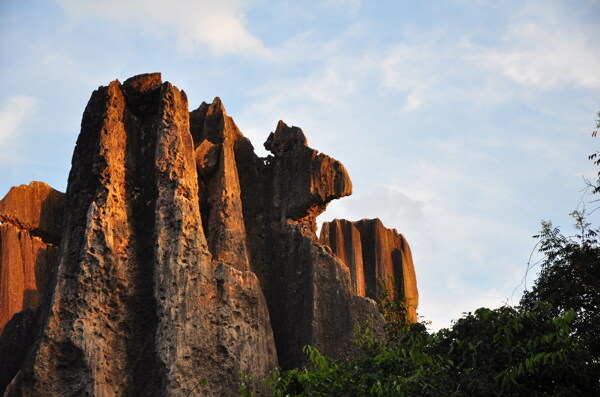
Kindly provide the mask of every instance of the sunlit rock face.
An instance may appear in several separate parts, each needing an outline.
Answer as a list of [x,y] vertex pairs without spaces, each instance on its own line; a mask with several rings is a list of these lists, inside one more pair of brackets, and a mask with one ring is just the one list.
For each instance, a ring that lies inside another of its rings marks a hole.
[[418,292],[415,271],[410,248],[405,238],[394,229],[387,229],[379,219],[365,219],[354,222],[336,219],[331,222],[325,222],[322,226],[320,236],[321,243],[330,247],[334,254],[343,262],[350,272],[352,285],[358,295],[362,296],[369,295],[381,295],[381,280],[385,283],[386,289],[394,296],[398,294],[406,299],[408,306],[408,319],[413,322],[417,321]]
[[209,251],[201,221],[194,147],[189,127],[189,112],[185,94],[168,83],[162,83],[159,74],[136,76],[122,84],[116,81],[94,92],[84,113],[81,130],[74,153],[66,196],[66,212],[58,273],[53,295],[43,307],[41,333],[28,359],[8,388],[7,395],[94,396],[161,395],[235,395],[241,372],[264,377],[277,363],[268,310],[257,278],[253,273],[241,271],[214,258]]
[[[92,95],[83,115],[81,131],[74,151],[64,206],[68,210],[46,225],[31,228],[40,236],[47,233],[60,245],[56,271],[39,309],[14,316],[0,342],[0,352],[11,351],[6,343],[18,343],[29,351],[23,364],[0,376],[0,390],[8,384],[6,395],[89,396],[169,395],[174,396],[236,396],[242,373],[262,378],[278,364],[288,369],[306,361],[301,348],[309,343],[334,358],[349,358],[358,354],[351,337],[356,326],[368,320],[379,333],[384,322],[373,301],[356,295],[348,267],[317,241],[315,219],[331,200],[351,194],[351,182],[345,169],[339,162],[310,148],[302,130],[279,123],[264,145],[273,154],[265,158],[256,157],[252,146],[227,114],[219,98],[189,113],[186,94],[162,79],[160,74],[146,74],[98,88]],[[7,255],[18,255],[12,244]],[[36,224],[22,217],[22,224]]]
[[43,296],[48,293],[57,266],[58,248],[61,233],[64,204],[64,195],[42,182],[33,182],[28,185],[14,186],[0,202],[0,269],[0,394],[11,380],[23,364],[28,348],[32,345],[38,327],[36,320],[39,306]]
[[28,185],[14,186],[0,202],[0,262],[0,334],[5,325],[15,313],[28,308],[37,308],[49,282],[51,274],[56,265],[60,237],[61,233],[64,203],[64,195],[43,182],[33,182]]

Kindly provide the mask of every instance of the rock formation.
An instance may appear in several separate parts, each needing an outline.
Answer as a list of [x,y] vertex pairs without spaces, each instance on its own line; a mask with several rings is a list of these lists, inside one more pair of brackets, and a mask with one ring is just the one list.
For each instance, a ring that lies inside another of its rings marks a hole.
[[61,233],[64,202],[64,195],[42,182],[31,182],[33,183],[12,188],[0,203],[0,332],[14,314],[26,308],[36,308],[48,284],[58,253],[58,243]]
[[0,394],[18,371],[22,364],[28,349],[32,344],[37,330],[36,313],[42,297],[47,293],[57,264],[58,248],[57,244],[60,239],[64,205],[64,194],[53,189],[45,183],[33,182],[28,185],[13,187],[0,202],[0,362]]
[[[357,275],[340,252],[339,259],[317,240],[315,219],[331,200],[351,194],[352,186],[345,168],[337,161],[310,148],[302,131],[280,121],[264,146],[273,154],[261,159],[226,112],[219,98],[189,113],[186,95],[156,74],[139,75],[122,83],[115,81],[93,93],[85,111],[75,150],[65,200],[68,211],[48,223],[10,214],[35,233],[61,241],[58,269],[39,310],[20,313],[12,319],[0,341],[0,352],[11,352],[9,344],[18,342],[29,349],[26,360],[12,362],[10,372],[0,372],[0,390],[12,379],[5,395],[91,396],[162,395],[177,396],[236,396],[241,372],[262,378],[278,364],[286,369],[300,365],[307,359],[301,349],[309,343],[332,357],[343,359],[358,354],[351,337],[355,327],[368,320],[381,333],[383,321],[374,301],[357,290]],[[364,266],[364,279],[372,276]],[[10,245],[11,258],[17,250]]]
[[74,152],[66,197],[67,209],[57,279],[52,299],[43,309],[44,327],[29,359],[8,388],[7,394],[66,396],[71,395],[109,396],[118,395],[232,395],[236,391],[240,372],[265,376],[277,363],[268,312],[257,278],[253,273],[240,271],[211,257],[204,234],[200,215],[197,177],[186,95],[170,84],[161,82],[159,74],[138,76],[121,84],[116,81],[94,92],[84,113],[81,132]]
[[352,278],[352,286],[359,296],[378,296],[381,292],[381,281],[385,282],[386,288],[392,295],[399,294],[406,299],[409,321],[413,322],[417,321],[416,307],[418,306],[418,294],[415,271],[410,248],[405,238],[394,229],[387,229],[379,219],[365,219],[354,222],[336,219],[331,222],[325,222],[321,227],[320,242],[330,247],[335,255],[348,267]]
[[270,135],[264,146],[274,154],[265,159],[257,157],[250,142],[241,133],[233,121],[226,113],[220,100],[216,98],[211,105],[204,103],[190,114],[192,135],[194,139],[200,190],[202,216],[209,246],[212,255],[239,269],[249,269],[258,276],[268,305],[280,365],[284,368],[292,368],[304,362],[303,345],[315,345],[327,354],[340,358],[348,357],[356,353],[351,341],[354,328],[361,322],[372,317],[381,319],[372,302],[353,296],[350,291],[348,270],[317,243],[315,218],[324,210],[328,202],[351,193],[351,183],[343,164],[310,148],[302,131],[296,127],[289,127],[280,120],[275,132]]

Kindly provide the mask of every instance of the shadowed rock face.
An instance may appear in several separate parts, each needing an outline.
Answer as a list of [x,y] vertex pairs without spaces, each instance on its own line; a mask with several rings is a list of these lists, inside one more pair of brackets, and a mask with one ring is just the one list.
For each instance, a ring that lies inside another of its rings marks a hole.
[[209,247],[214,256],[227,259],[232,265],[240,269],[250,269],[258,276],[268,305],[280,365],[284,368],[296,367],[305,361],[303,346],[309,344],[317,347],[327,354],[339,358],[346,358],[357,354],[351,342],[353,329],[361,322],[373,317],[378,328],[382,320],[373,302],[352,295],[348,270],[317,242],[315,217],[321,213],[330,201],[350,194],[352,187],[348,174],[341,163],[308,147],[306,138],[298,127],[289,127],[280,120],[274,133],[269,136],[264,146],[274,154],[265,159],[257,157],[250,142],[242,135],[217,98],[211,105],[204,103],[190,115],[191,131],[195,141],[196,164],[198,169],[202,214]]
[[330,247],[335,255],[340,258],[350,271],[353,286],[359,296],[372,295],[378,295],[381,291],[380,280],[384,281],[388,290],[393,294],[400,294],[407,300],[409,321],[417,322],[416,308],[418,304],[418,294],[415,271],[410,248],[405,238],[394,229],[386,229],[379,219],[365,219],[354,222],[336,219],[331,222],[325,222],[322,227],[319,242]]
[[[351,194],[352,186],[343,164],[309,147],[303,131],[280,121],[264,146],[273,154],[264,159],[256,156],[250,143],[227,114],[219,98],[189,113],[186,94],[161,79],[160,74],[145,74],[100,88],[92,94],[83,116],[82,127],[73,156],[66,197],[67,212],[46,223],[40,217],[14,216],[31,232],[61,240],[57,272],[39,310],[13,317],[9,332],[0,339],[0,352],[11,351],[7,341],[30,347],[26,360],[11,362],[9,375],[0,368],[0,382],[12,379],[5,395],[92,396],[221,396],[236,395],[241,372],[262,378],[279,363],[285,369],[304,363],[303,345],[311,344],[332,357],[346,359],[358,354],[351,337],[356,326],[369,319],[376,332],[382,333],[383,319],[372,300],[365,297],[371,273],[378,277],[391,271],[371,272],[365,265],[348,266],[349,258],[364,260],[365,244],[381,244],[367,239],[361,228],[354,224],[350,242],[339,236],[339,244],[348,247],[336,256],[317,240],[315,219],[331,200]],[[16,233],[14,224],[3,224],[1,233]],[[12,258],[20,248],[11,242],[8,255]],[[373,249],[384,252],[391,243]],[[21,241],[9,236],[2,241]],[[27,349],[17,351],[23,357]]]

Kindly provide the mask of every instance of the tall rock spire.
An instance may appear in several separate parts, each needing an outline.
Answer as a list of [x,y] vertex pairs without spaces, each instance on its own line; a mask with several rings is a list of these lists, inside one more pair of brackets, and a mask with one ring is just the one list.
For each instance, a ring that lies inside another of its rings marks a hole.
[[30,184],[13,187],[0,202],[0,334],[5,325],[15,313],[28,308],[37,308],[55,268],[61,234],[64,205],[64,195],[43,182],[31,182]]
[[267,308],[256,276],[213,260],[204,237],[199,205],[197,176],[186,95],[170,84],[161,82],[159,74],[135,76],[121,84],[117,81],[94,92],[84,113],[81,132],[75,149],[67,193],[67,212],[57,281],[52,298],[45,308],[45,327],[31,357],[9,388],[8,394],[121,396],[132,395],[234,395],[242,372],[264,377],[277,363]]
[[246,244],[246,233],[243,215],[240,184],[235,154],[235,148],[236,141],[243,138],[238,128],[232,119],[227,114],[218,96],[210,106],[204,103],[196,110],[192,112],[190,118],[196,141],[195,157],[198,169],[200,190],[204,222],[210,250],[215,258],[230,264],[239,270],[245,271],[250,269]]

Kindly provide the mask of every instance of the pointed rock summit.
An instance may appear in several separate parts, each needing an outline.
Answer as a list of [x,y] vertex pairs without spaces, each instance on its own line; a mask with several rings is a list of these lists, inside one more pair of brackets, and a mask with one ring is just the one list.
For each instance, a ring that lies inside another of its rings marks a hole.
[[253,273],[240,271],[214,258],[208,249],[201,221],[193,141],[190,133],[188,105],[185,94],[170,84],[161,82],[159,74],[137,76],[121,84],[117,81],[94,92],[84,113],[82,128],[74,153],[66,196],[67,209],[57,280],[52,298],[42,310],[43,328],[32,353],[8,388],[8,395],[92,396],[161,395],[234,395],[241,372],[264,377],[277,363],[268,310],[257,278]]
[[5,329],[0,339],[0,354],[9,358],[0,364],[0,393],[9,396],[236,396],[244,373],[262,379],[278,365],[288,370],[305,362],[304,345],[313,345],[325,354],[343,360],[360,354],[352,341],[355,328],[369,320],[377,334],[383,333],[383,319],[374,301],[365,297],[376,279],[391,274],[397,282],[411,276],[403,285],[403,292],[416,287],[408,246],[401,236],[376,224],[372,227],[351,223],[323,226],[332,232],[317,239],[315,220],[331,200],[350,195],[353,187],[343,164],[309,147],[302,129],[279,122],[264,145],[273,154],[261,159],[217,98],[189,112],[186,94],[154,73],[135,76],[122,83],[115,81],[94,91],[85,109],[65,195],[39,183],[13,189],[0,203],[2,261],[0,265],[0,313]]

